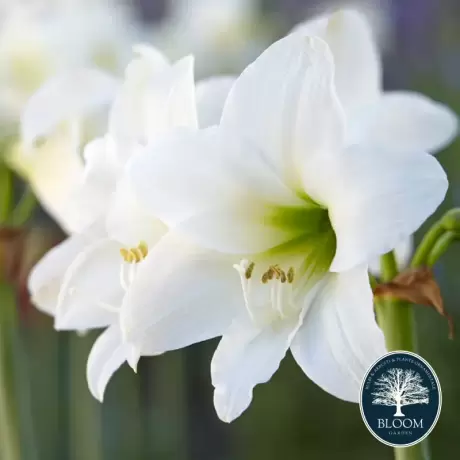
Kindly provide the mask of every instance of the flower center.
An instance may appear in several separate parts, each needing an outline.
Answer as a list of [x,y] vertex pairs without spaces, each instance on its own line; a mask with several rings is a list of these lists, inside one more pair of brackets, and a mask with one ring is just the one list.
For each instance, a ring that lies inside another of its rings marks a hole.
[[120,273],[120,283],[125,292],[128,290],[134,279],[138,268],[138,264],[146,258],[148,254],[148,246],[145,242],[141,241],[137,247],[131,248],[123,248],[119,250],[123,260],[121,264]]
[[246,309],[251,319],[257,324],[263,325],[272,323],[277,320],[281,320],[299,312],[294,301],[295,297],[294,281],[295,277],[295,271],[294,267],[289,267],[286,271],[278,265],[271,265],[263,272],[261,276],[254,277],[255,263],[244,259],[239,264],[235,264],[234,267],[240,275],[241,282]]

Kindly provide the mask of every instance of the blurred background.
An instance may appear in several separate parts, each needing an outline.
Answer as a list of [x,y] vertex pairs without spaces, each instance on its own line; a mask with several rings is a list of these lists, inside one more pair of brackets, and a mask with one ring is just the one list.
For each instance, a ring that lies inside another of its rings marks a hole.
[[[22,460],[184,460],[359,459],[392,459],[394,452],[374,439],[362,422],[358,406],[334,398],[309,381],[288,355],[270,383],[257,387],[251,408],[229,426],[219,420],[213,409],[209,362],[216,344],[215,340],[141,362],[137,376],[125,365],[110,382],[102,405],[89,394],[85,377],[86,358],[98,332],[83,335],[54,331],[51,319],[30,306],[26,286],[27,275],[34,261],[66,236],[44,211],[37,208],[25,228],[0,226],[0,260],[7,261],[9,281],[13,281],[20,308],[15,313],[6,309],[8,292],[3,294],[0,315],[2,337],[0,359],[10,371],[0,391],[12,387],[17,396],[16,417],[21,435]],[[2,146],[16,142],[18,118],[23,104],[44,79],[64,65],[76,65],[91,60],[119,75],[130,56],[132,43],[152,43],[173,59],[191,52],[196,55],[197,76],[237,73],[274,40],[284,35],[297,23],[332,7],[360,5],[369,15],[384,53],[384,84],[387,89],[409,89],[422,92],[460,112],[460,2],[456,0],[331,1],[302,0],[136,0],[107,4],[99,0],[47,1],[44,8],[53,10],[53,20],[42,21],[42,12],[29,14],[37,2],[0,1],[0,126]],[[460,339],[448,340],[446,322],[431,309],[416,306],[419,353],[431,363],[439,377],[443,392],[443,406],[439,423],[430,437],[433,459],[460,459]],[[435,269],[447,306],[458,325],[460,321],[460,246],[450,250]],[[449,175],[451,187],[444,208],[460,205],[460,144],[458,140],[438,156]],[[20,180],[6,170],[1,172],[0,188],[13,181],[15,193],[23,193],[23,214],[28,216],[35,203]],[[39,60],[40,46],[48,45],[48,61]]]

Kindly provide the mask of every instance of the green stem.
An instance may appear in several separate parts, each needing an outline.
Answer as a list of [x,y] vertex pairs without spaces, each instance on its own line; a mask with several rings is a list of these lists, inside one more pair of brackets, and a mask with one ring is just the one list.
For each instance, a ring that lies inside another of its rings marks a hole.
[[18,426],[18,416],[15,404],[16,400],[13,394],[14,386],[12,380],[13,375],[12,364],[12,345],[11,328],[15,327],[14,321],[16,304],[14,290],[8,285],[4,284],[0,284],[0,309],[2,317],[0,321],[0,458],[3,460],[21,460],[20,445],[20,438]]
[[457,233],[452,231],[446,231],[436,242],[432,248],[426,260],[426,266],[433,267],[439,258],[446,252],[449,247],[458,237]]
[[2,224],[5,222],[9,215],[12,202],[12,174],[10,170],[2,163],[0,163],[0,223]]
[[37,203],[36,197],[30,188],[26,188],[20,200],[16,206],[11,213],[11,215],[8,220],[9,224],[14,227],[18,227],[24,225],[28,220],[31,216],[36,207]]
[[[378,321],[381,328],[384,333],[387,347],[389,351],[404,350],[411,351],[415,351],[415,335],[412,309],[409,303],[393,299],[385,298],[380,299],[376,303],[376,309]],[[391,282],[398,273],[398,268],[394,253],[390,252],[381,257],[381,276],[383,282]]]
[[412,259],[411,266],[415,268],[421,266],[426,265],[427,259],[433,247],[445,231],[443,219],[441,219],[435,223],[425,235],[421,242],[417,248],[415,253]]
[[403,448],[394,448],[395,456],[395,460],[425,460],[430,458],[427,448],[428,445],[426,440],[414,446]]
[[[389,298],[376,299],[376,310],[378,322],[384,334],[388,351],[395,351],[402,350],[415,352],[416,348],[416,341],[415,328],[412,305],[407,302]],[[426,440],[421,443],[407,448],[395,448],[395,460],[428,460],[429,456],[426,453],[428,448]],[[381,257],[381,273],[383,282],[389,282],[393,280],[398,273],[398,269],[394,252],[390,252]],[[430,249],[436,238],[429,243]]]

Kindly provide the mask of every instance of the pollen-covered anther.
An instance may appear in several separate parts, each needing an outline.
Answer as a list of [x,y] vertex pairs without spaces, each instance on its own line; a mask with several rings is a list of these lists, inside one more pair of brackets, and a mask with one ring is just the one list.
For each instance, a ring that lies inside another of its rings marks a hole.
[[245,278],[249,280],[251,278],[255,265],[255,263],[254,262],[250,262],[245,271]]
[[138,263],[144,260],[148,254],[148,245],[144,242],[140,242],[138,246],[134,248],[128,248],[130,249],[124,248],[120,249],[120,253],[125,262],[130,263]]
[[288,283],[292,284],[294,280],[295,272],[293,267],[290,267],[287,273],[287,279]]
[[[281,269],[278,265],[274,265],[269,267],[267,271],[262,275],[261,279],[262,283],[266,284],[267,282],[272,280],[274,279],[278,280],[282,283],[284,283],[289,280],[289,277],[283,269]],[[292,271],[292,273],[291,275],[293,279],[293,270],[291,266],[288,273]]]

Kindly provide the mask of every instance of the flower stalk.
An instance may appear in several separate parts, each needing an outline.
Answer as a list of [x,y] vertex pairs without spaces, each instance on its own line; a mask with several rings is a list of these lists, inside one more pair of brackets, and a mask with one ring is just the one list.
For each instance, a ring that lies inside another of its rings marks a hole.
[[[384,334],[388,351],[395,351],[402,350],[416,352],[416,341],[415,326],[412,305],[407,302],[390,298],[383,298],[376,300],[376,311],[378,322]],[[410,447],[394,449],[395,460],[429,460],[427,439],[420,443]],[[384,254],[381,258],[381,273],[383,282],[391,282],[398,274],[398,269],[394,251]],[[438,229],[435,229],[429,239],[429,243],[425,244],[431,248],[439,236]]]
[[[14,289],[6,281],[6,251],[0,244],[0,361],[0,458],[7,460],[20,460],[21,456],[17,408],[13,392],[14,386],[12,379],[13,372],[12,363],[12,331],[16,326],[16,306]],[[12,177],[10,172],[4,165],[0,163],[0,228],[7,219],[11,206]]]
[[13,372],[11,350],[12,352],[12,329],[15,325],[16,312],[15,297],[13,289],[8,284],[0,283],[1,316],[0,323],[0,458],[7,460],[21,460],[18,416],[15,405],[16,401],[13,392],[14,385],[12,379]]

